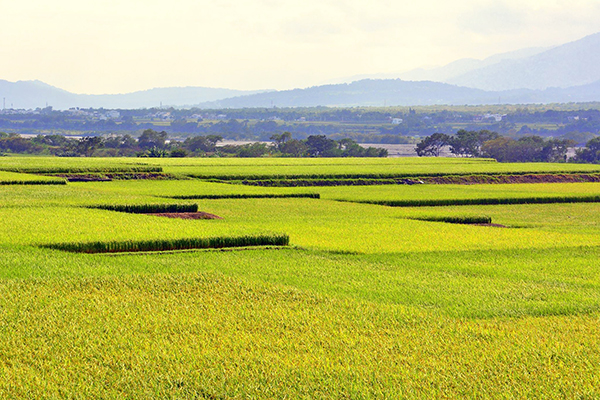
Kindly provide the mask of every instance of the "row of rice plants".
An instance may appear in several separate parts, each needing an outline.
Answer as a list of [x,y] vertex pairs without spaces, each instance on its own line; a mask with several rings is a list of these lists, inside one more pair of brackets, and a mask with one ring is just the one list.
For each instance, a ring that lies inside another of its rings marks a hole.
[[53,174],[86,173],[153,173],[164,172],[161,166],[128,166],[108,167],[78,166],[49,166],[0,166],[0,171],[41,174]]
[[244,247],[265,246],[285,246],[289,245],[289,236],[284,234],[270,234],[266,235],[252,235],[232,237],[223,236],[217,237],[172,239],[164,240],[149,240],[137,241],[79,242],[47,244],[40,247],[77,253],[109,253],[132,252],[148,252],[181,250],[198,249],[210,249]]
[[67,181],[64,179],[49,179],[47,180],[18,180],[0,181],[0,185],[66,185]]
[[224,181],[230,183],[236,183],[253,186],[272,187],[312,187],[341,186],[351,186],[421,184],[425,183],[442,184],[499,184],[522,183],[537,183],[548,182],[559,183],[563,182],[567,183],[576,182],[600,182],[600,174],[582,174],[578,173],[560,174],[524,174],[510,174],[456,175],[422,176],[407,178],[371,179],[362,178],[352,179],[276,179],[254,180]]
[[[224,181],[237,181],[241,180],[250,181],[271,181],[280,180],[284,181],[301,179],[306,180],[323,180],[378,179],[397,179],[426,177],[463,176],[475,175],[473,172],[450,172],[446,171],[430,172],[406,172],[384,173],[350,173],[328,174],[319,173],[291,174],[207,174],[188,173],[187,175],[194,178]],[[491,176],[518,175],[526,175],[539,174],[541,171],[524,170],[519,171],[488,171],[476,172],[476,175]],[[564,170],[552,171],[553,174],[583,174],[588,173],[591,171],[579,170],[568,171]]]
[[458,224],[492,224],[492,218],[488,216],[422,216],[424,217],[419,217],[407,218],[410,219],[423,221],[436,222],[440,222]]
[[305,198],[320,199],[320,193],[288,193],[286,194],[220,194],[192,195],[170,196],[165,197],[176,199],[255,199],[262,198],[260,199],[269,198]]
[[121,205],[113,204],[111,205],[99,205],[87,206],[87,208],[100,209],[104,210],[138,214],[163,213],[173,213],[196,212],[198,211],[198,204],[125,204]]
[[412,207],[435,206],[483,205],[504,205],[527,204],[575,203],[593,203],[600,202],[600,195],[594,195],[592,196],[572,196],[550,197],[532,197],[510,198],[483,198],[461,199],[425,199],[403,200],[337,200],[340,201],[372,204],[396,207]]
[[57,176],[65,179],[71,182],[104,182],[116,180],[187,180],[191,178],[183,176],[178,176],[161,172],[124,172],[112,173],[74,173],[52,174],[48,174],[51,176]]
[[[405,179],[364,179],[360,178],[358,179],[278,179],[256,180],[249,180],[237,181],[234,183],[240,183],[244,185],[268,187],[313,187],[336,186],[357,186],[380,185],[418,184],[423,182],[419,179],[403,178]],[[232,183],[232,181],[226,181]]]

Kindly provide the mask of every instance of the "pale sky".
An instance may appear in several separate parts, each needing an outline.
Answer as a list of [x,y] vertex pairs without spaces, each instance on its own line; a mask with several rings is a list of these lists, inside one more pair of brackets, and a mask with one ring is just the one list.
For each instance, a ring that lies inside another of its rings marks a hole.
[[442,65],[461,58],[483,58],[498,53],[529,47],[558,45],[600,31],[600,0],[280,0],[52,0],[0,0],[0,79],[12,81],[37,79],[76,93],[121,93],[158,87],[177,86],[201,86],[240,89],[285,89],[315,85],[331,80],[354,75],[399,72],[422,66]]

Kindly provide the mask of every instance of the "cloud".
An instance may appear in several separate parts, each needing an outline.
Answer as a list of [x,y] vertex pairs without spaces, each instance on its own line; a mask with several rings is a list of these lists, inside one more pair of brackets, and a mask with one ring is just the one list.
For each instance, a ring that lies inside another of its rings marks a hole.
[[0,64],[0,79],[41,79],[73,91],[102,92],[137,90],[155,86],[186,85],[221,86],[255,89],[306,86],[341,76],[399,71],[432,64],[443,64],[465,57],[483,58],[490,55],[526,47],[558,45],[597,31],[600,18],[600,0],[370,0],[208,0],[98,0],[88,1],[74,0],[28,0],[24,2],[4,2],[0,18],[0,33],[6,39],[0,49],[2,59],[11,61]]

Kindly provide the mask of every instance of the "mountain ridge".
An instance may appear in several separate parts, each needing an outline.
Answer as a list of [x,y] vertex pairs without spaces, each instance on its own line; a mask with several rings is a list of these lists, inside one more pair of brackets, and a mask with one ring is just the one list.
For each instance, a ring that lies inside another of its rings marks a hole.
[[518,59],[506,60],[468,72],[462,75],[446,80],[447,83],[486,90],[508,90],[520,88],[542,90],[553,87],[564,88],[589,84],[600,80],[600,32],[585,37],[550,49],[532,56]]
[[177,87],[155,88],[121,94],[76,94],[37,80],[11,82],[4,80],[0,80],[0,101],[6,99],[6,106],[12,108],[23,108],[28,109],[42,108],[48,105],[58,109],[67,109],[72,107],[89,108],[144,108],[159,107],[161,103],[165,106],[185,106],[207,101],[212,101],[247,94],[261,93],[265,91],[247,91],[228,89],[189,86],[185,87]]

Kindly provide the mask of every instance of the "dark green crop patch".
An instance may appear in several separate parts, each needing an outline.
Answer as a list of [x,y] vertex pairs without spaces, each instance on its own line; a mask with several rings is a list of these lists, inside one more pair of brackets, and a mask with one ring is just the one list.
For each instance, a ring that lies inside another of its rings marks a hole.
[[88,206],[85,208],[98,209],[137,214],[167,213],[181,213],[198,212],[198,204],[135,204],[133,205],[98,205]]
[[425,217],[420,217],[408,218],[414,220],[434,222],[440,222],[458,224],[492,224],[492,218],[488,216],[431,216]]
[[62,179],[55,179],[53,180],[16,180],[4,181],[0,181],[0,185],[65,185],[67,184],[66,180]]
[[393,207],[415,207],[438,206],[482,205],[505,205],[528,204],[542,204],[565,203],[595,203],[600,202],[600,196],[595,195],[593,196],[574,196],[552,197],[533,197],[511,198],[483,198],[461,199],[429,199],[407,200],[338,200],[341,201],[381,205]]
[[167,198],[180,199],[247,199],[253,199],[276,198],[305,198],[320,199],[320,193],[290,193],[288,194],[230,194],[208,195],[194,195],[174,196],[170,196]]
[[153,252],[198,249],[211,249],[245,247],[262,246],[285,246],[289,245],[289,236],[284,234],[273,234],[269,235],[253,235],[230,237],[223,236],[217,237],[172,239],[164,240],[122,241],[74,242],[42,245],[41,247],[45,248],[77,253],[112,253],[135,252]]

